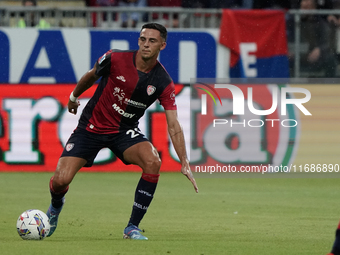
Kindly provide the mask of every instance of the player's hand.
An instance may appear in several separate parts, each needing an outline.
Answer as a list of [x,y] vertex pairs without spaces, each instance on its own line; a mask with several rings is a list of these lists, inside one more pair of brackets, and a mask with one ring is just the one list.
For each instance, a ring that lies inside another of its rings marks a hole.
[[189,162],[184,162],[186,163],[182,164],[181,172],[190,180],[193,185],[196,192],[197,193],[199,192],[198,187],[196,183],[195,178],[193,176],[192,172],[190,168]]
[[70,99],[68,102],[68,111],[73,114],[75,115],[77,114],[77,110],[80,104],[78,100],[76,102],[72,102]]

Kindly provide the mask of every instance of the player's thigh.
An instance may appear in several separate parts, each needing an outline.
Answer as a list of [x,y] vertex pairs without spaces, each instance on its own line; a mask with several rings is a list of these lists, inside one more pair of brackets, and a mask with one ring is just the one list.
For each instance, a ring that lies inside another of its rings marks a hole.
[[158,153],[154,146],[148,141],[144,141],[133,145],[125,150],[123,154],[124,160],[128,162],[129,163],[137,165],[141,167],[144,173],[154,174],[158,174],[161,165],[161,161]]
[[55,173],[53,183],[53,187],[60,187],[67,186],[73,179],[76,173],[84,166],[91,166],[97,154],[104,144],[102,140],[106,140],[100,136],[96,135],[84,130],[76,129],[71,135],[66,144],[60,158],[59,159]]
[[60,157],[72,157],[81,158],[87,161],[86,162],[85,167],[91,167],[93,164],[96,157],[98,153],[102,148],[106,147],[107,136],[94,133],[84,130],[77,128],[71,135]]
[[88,162],[85,159],[76,157],[61,157],[58,162],[55,173],[54,172],[53,186],[57,187],[69,185],[78,171]]

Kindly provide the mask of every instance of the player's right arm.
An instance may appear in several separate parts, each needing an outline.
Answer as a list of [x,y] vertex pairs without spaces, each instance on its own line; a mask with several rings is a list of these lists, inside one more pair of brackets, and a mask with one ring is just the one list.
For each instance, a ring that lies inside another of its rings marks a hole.
[[68,103],[68,109],[70,113],[76,114],[79,104],[78,100],[77,100],[80,95],[88,89],[101,77],[110,74],[111,66],[111,56],[112,50],[110,50],[107,52],[97,60],[92,69],[85,73],[78,82],[75,88],[72,92]]
[[76,114],[78,106],[80,105],[78,100],[77,99],[80,95],[92,86],[100,77],[101,76],[96,75],[96,67],[97,63],[96,63],[93,68],[84,74],[78,82],[74,90],[73,90],[72,94],[74,98],[73,99],[71,95],[68,104],[68,111],[71,113]]
[[70,113],[76,114],[79,104],[78,100],[77,100],[79,96],[93,85],[100,77],[105,75],[109,75],[111,67],[111,55],[112,51],[110,50],[103,55],[103,56],[98,59],[93,68],[83,75],[72,92],[68,103],[68,109]]

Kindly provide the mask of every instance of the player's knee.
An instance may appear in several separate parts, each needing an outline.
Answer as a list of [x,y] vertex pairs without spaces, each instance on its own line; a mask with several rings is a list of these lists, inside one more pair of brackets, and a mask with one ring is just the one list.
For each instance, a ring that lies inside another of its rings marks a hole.
[[66,189],[69,184],[70,184],[71,180],[70,180],[64,176],[62,177],[59,175],[54,175],[53,182],[52,181],[53,189],[56,192],[58,192]]
[[161,161],[159,157],[153,157],[149,159],[145,163],[145,164],[144,168],[145,172],[154,174],[158,174],[161,166]]

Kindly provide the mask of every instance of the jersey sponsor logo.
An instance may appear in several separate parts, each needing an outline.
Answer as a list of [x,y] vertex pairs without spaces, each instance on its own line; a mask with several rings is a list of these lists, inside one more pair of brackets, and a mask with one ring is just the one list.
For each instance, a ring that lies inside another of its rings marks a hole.
[[156,90],[156,86],[155,88],[153,85],[148,85],[147,89],[147,93],[150,97]]
[[113,95],[118,98],[118,100],[120,103],[121,105],[123,102],[124,97],[125,99],[125,93],[122,88],[121,90],[119,87],[115,87],[114,90]]
[[136,115],[134,114],[128,113],[126,112],[122,109],[121,109],[116,103],[112,105],[113,109],[117,111],[118,113],[124,117],[131,118],[132,118]]
[[126,80],[124,76],[118,76],[115,78],[124,82],[126,82]]
[[124,103],[128,105],[133,106],[139,108],[146,109],[147,107],[147,105],[143,103],[135,101],[131,99],[127,98],[126,97]]
[[68,143],[66,146],[66,151],[71,151],[74,147],[74,143]]
[[106,57],[106,52],[100,59],[98,63],[99,63],[99,65],[104,61]]

